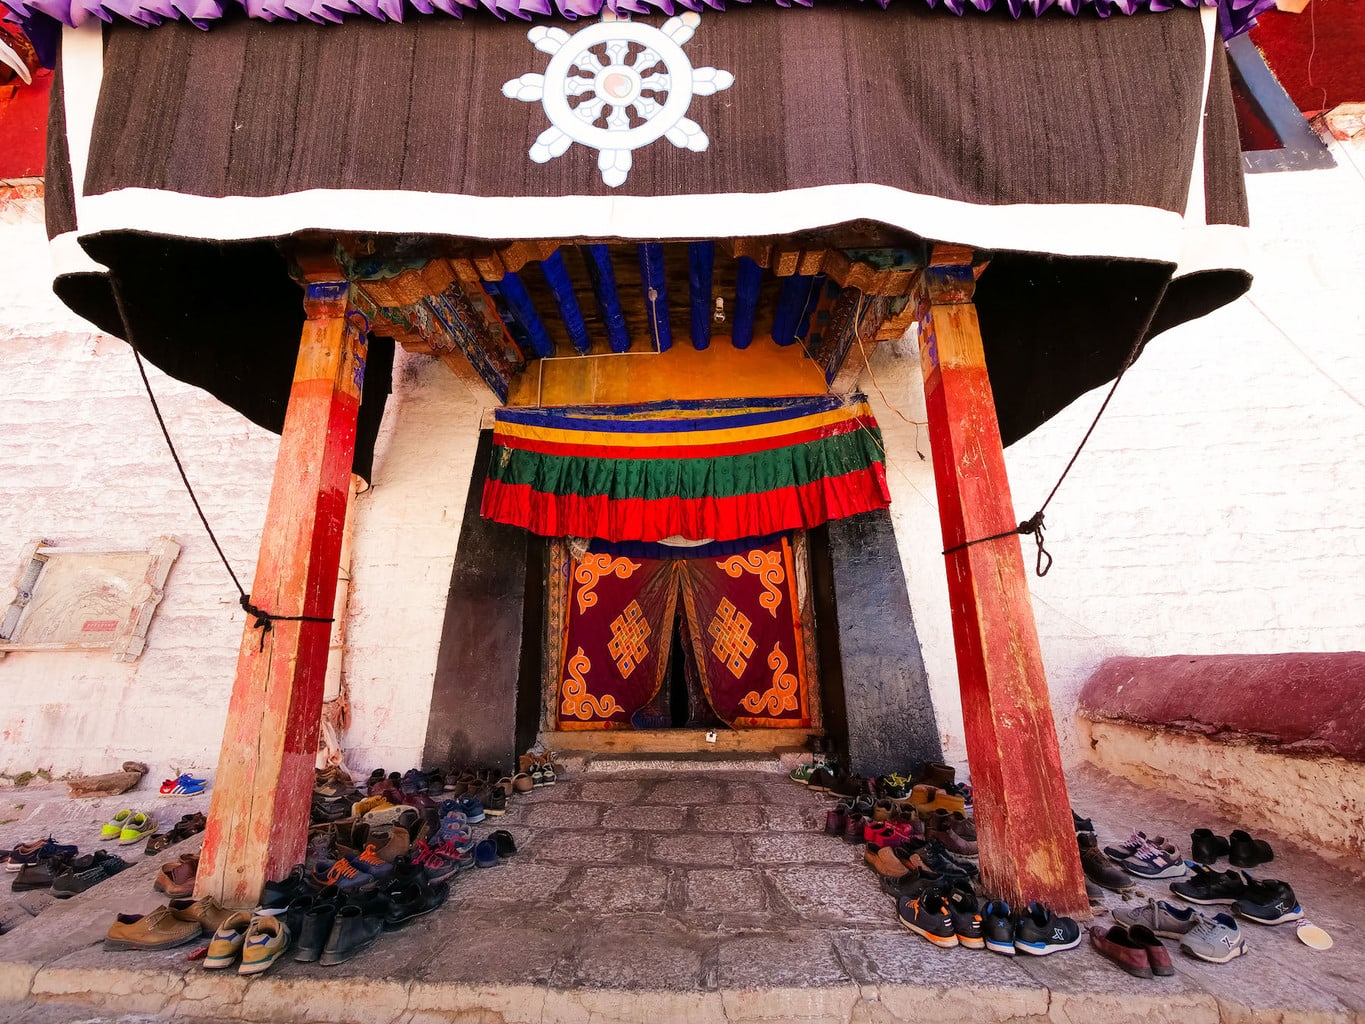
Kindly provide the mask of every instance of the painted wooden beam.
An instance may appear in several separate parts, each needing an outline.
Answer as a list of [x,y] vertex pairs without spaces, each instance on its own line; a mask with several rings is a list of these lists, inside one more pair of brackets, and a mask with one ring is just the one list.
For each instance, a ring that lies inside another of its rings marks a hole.
[[[1019,907],[1038,899],[1062,914],[1089,919],[1089,909],[1019,537],[1013,535],[963,548],[945,556],[967,749],[973,786],[982,883],[988,892]],[[969,262],[934,266],[932,258],[919,294],[921,360],[944,551],[971,540],[1011,530],[1016,526],[998,423],[970,284],[976,277]]]
[[778,299],[771,336],[776,344],[784,346],[790,345],[803,338],[809,328],[810,316],[817,302],[821,280],[807,275],[794,274],[785,278]]
[[693,346],[700,350],[710,345],[713,316],[712,297],[714,254],[714,242],[691,242],[688,246],[689,268],[689,290],[690,330]]
[[598,307],[607,333],[609,346],[613,352],[622,353],[630,350],[630,340],[619,299],[613,266],[608,247],[605,243],[580,246]]
[[672,342],[664,259],[664,246],[660,243],[644,243],[637,246],[645,304],[645,312],[654,348],[662,352],[671,348]]
[[756,260],[746,255],[739,255],[737,261],[736,295],[732,319],[732,343],[736,348],[745,349],[751,344],[764,269]]
[[250,598],[257,607],[276,615],[318,617],[318,622],[277,621],[265,632],[248,613],[214,782],[195,892],[239,909],[256,906],[264,881],[283,877],[304,859],[332,616],[339,569],[343,529],[367,348],[366,335],[348,320],[350,285],[335,262],[321,260],[303,265],[305,319]]
[[553,294],[570,341],[575,350],[581,354],[586,354],[590,347],[590,338],[561,252],[557,250],[540,262],[541,269]]
[[515,272],[507,272],[496,282],[488,281],[484,282],[485,287],[495,300],[500,297],[504,302],[506,312],[519,328],[525,345],[535,357],[546,358],[554,356],[555,347],[520,277]]

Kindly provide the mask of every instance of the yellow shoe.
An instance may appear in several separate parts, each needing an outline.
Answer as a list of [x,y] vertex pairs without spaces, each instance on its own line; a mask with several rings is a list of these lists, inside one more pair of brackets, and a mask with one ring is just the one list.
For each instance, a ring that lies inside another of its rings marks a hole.
[[915,811],[922,819],[939,809],[949,812],[965,812],[965,800],[960,796],[951,795],[934,786],[916,786],[911,798],[911,803]]
[[365,798],[352,806],[352,817],[360,817],[373,810],[394,806],[384,795],[377,795]]
[[246,933],[251,923],[252,915],[248,912],[240,912],[232,915],[224,921],[213,935],[203,962],[204,969],[220,969],[232,966],[240,955]]

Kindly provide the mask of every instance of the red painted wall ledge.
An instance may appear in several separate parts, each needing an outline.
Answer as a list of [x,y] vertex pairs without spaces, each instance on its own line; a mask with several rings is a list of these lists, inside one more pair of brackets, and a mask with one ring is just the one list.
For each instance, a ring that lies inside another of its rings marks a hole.
[[1201,656],[1121,657],[1104,660],[1086,682],[1079,697],[1078,714],[1093,720],[1110,720],[1194,733],[1222,742],[1251,743],[1282,753],[1302,756],[1327,755],[1365,763],[1365,652]]

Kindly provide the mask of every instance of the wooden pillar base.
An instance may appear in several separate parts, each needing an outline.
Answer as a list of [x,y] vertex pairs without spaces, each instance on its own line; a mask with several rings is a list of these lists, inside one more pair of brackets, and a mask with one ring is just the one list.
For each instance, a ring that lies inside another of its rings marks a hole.
[[255,906],[265,880],[282,877],[304,857],[329,643],[366,350],[366,334],[347,325],[349,285],[335,263],[304,264],[305,320],[251,594],[254,605],[274,615],[316,617],[318,622],[276,621],[264,632],[248,614],[212,795],[195,896],[212,896],[231,908]]
[[[981,881],[990,895],[1020,907],[1036,899],[1063,915],[1091,918],[1019,539],[1014,535],[964,548],[945,557],[966,738],[980,848]],[[926,268],[920,299],[920,349],[936,485],[945,551],[971,540],[1014,529],[1016,523],[973,296],[975,277],[971,252],[941,247]]]

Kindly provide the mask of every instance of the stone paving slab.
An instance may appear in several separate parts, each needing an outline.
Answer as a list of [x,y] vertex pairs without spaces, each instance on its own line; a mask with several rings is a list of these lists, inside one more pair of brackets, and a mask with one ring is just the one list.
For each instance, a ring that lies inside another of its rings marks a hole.
[[[1118,1024],[1133,1021],[1365,1024],[1365,954],[1354,936],[1365,909],[1364,864],[1322,858],[1272,834],[1277,859],[1258,873],[1289,879],[1312,918],[1335,935],[1334,950],[1316,953],[1296,941],[1292,927],[1243,926],[1253,953],[1221,967],[1176,956],[1177,976],[1152,982],[1128,977],[1087,948],[1040,959],[934,947],[901,928],[857,848],[823,835],[817,828],[830,801],[776,774],[734,769],[705,773],[695,765],[668,771],[587,771],[516,799],[506,815],[477,829],[509,828],[522,851],[504,866],[459,876],[447,907],[394,934],[348,963],[329,969],[286,961],[256,980],[207,972],[184,958],[191,947],[157,953],[105,953],[100,942],[114,913],[146,911],[164,902],[149,886],[163,857],[136,860],[128,871],[74,899],[52,904],[0,937],[0,1020],[18,1024],[260,1021],[395,1024],[434,1022],[795,1021],[890,1024],[924,1019]],[[1198,807],[1087,770],[1069,779],[1076,810],[1095,819],[1103,841],[1121,840],[1135,827],[1181,837],[1202,824],[1225,834],[1235,826]],[[3,827],[0,843],[48,829],[82,843],[116,807],[46,794],[34,802],[59,812]],[[176,854],[196,848],[197,838],[173,849]],[[140,806],[123,796],[109,804]],[[1168,895],[1163,884],[1145,895]]]

